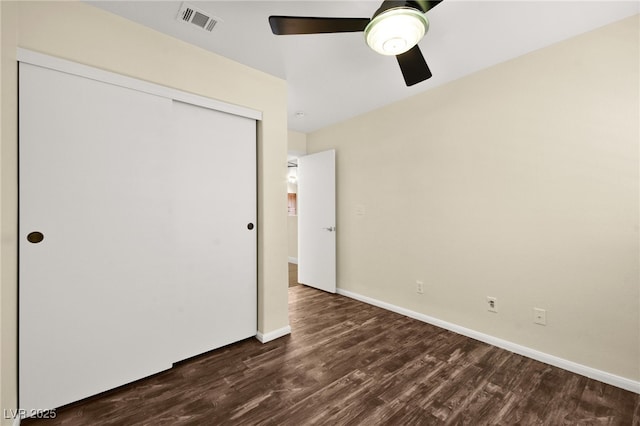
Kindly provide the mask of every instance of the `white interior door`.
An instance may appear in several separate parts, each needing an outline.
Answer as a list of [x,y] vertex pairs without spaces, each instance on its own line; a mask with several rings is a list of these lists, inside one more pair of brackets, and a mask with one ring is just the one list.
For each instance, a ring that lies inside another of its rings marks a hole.
[[173,362],[255,335],[257,327],[256,231],[252,225],[256,221],[255,121],[178,102],[167,98],[32,65],[20,63],[19,230],[19,405],[26,410],[55,408],[170,368]]
[[314,287],[332,293],[336,293],[336,224],[335,211],[336,207],[335,186],[335,150],[330,150],[298,158],[298,279],[300,283]]

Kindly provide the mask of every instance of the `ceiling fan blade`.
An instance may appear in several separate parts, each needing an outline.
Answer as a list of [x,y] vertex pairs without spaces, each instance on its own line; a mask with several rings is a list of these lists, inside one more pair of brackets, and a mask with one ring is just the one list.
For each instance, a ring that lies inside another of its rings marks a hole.
[[430,78],[432,75],[420,50],[418,44],[408,51],[402,54],[396,56],[397,60],[402,72],[406,85],[411,86]]
[[272,16],[271,16],[270,15],[269,21],[273,34],[278,35],[310,34],[325,33],[354,32],[363,31],[370,21],[370,18],[333,18],[311,17]]

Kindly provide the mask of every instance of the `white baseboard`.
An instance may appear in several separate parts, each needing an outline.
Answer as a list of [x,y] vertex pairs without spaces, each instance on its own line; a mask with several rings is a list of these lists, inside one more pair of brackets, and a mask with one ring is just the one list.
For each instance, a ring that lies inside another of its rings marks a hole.
[[288,261],[289,263],[298,264],[298,259],[294,257],[288,257]]
[[270,332],[266,333],[257,332],[256,337],[261,343],[266,343],[289,334],[291,333],[291,328],[288,324],[287,326]]
[[577,363],[561,358],[530,348],[467,328],[423,314],[362,295],[338,288],[337,293],[347,297],[419,320],[489,344],[541,362],[621,388],[635,393],[640,394],[640,382],[629,379]]

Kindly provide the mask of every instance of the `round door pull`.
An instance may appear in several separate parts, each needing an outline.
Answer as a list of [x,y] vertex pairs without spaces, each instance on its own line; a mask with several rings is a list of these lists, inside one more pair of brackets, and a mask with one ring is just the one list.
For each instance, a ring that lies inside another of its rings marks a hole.
[[41,232],[35,231],[36,232],[32,232],[27,235],[27,240],[31,243],[37,244],[38,243],[42,242],[44,238],[44,236]]
[[254,228],[254,224],[253,223],[249,223],[247,226],[248,229],[251,230]]

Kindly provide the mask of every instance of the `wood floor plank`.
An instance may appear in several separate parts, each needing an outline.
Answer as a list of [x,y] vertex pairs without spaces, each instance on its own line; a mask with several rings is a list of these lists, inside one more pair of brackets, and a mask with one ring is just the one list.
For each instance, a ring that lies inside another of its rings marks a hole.
[[347,298],[299,285],[289,287],[291,335],[263,344],[254,339],[248,339],[179,363],[169,370],[114,390],[59,409],[55,420],[23,420],[23,425],[288,425],[458,425],[513,424],[572,425],[577,424],[640,425],[640,396],[521,356],[413,319]]

